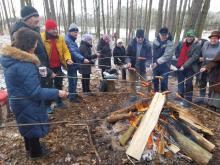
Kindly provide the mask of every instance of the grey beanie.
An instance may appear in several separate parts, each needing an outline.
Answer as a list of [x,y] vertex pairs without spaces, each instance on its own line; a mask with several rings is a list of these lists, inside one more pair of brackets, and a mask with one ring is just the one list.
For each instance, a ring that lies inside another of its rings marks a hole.
[[78,32],[79,31],[78,27],[75,23],[71,23],[73,24],[70,24],[68,31],[71,32]]
[[93,38],[94,37],[90,34],[83,34],[81,40],[87,42],[91,42]]

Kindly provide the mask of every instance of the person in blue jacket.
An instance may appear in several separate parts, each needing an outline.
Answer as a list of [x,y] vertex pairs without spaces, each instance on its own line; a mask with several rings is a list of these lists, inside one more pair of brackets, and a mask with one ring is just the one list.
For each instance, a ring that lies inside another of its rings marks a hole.
[[[69,78],[68,77],[69,85],[69,93],[70,91],[69,97],[69,101],[75,103],[80,103],[80,102],[77,98],[77,92],[76,94],[77,84],[77,69],[78,71],[80,66],[79,63],[89,64],[91,62],[83,56],[80,52],[79,48],[76,42],[79,30],[77,25],[74,23],[72,23],[69,27],[68,33],[65,37],[65,41],[71,54],[72,62],[73,60],[73,65],[67,65],[67,69]],[[75,63],[77,64],[74,64]]]
[[[9,96],[9,103],[12,111],[15,116],[17,124],[26,124],[43,123],[48,122],[48,117],[45,104],[45,100],[56,99],[59,97],[65,97],[69,94],[67,92],[55,89],[49,88],[41,88],[40,81],[40,76],[38,68],[40,64],[40,59],[33,53],[37,45],[37,41],[39,37],[39,34],[27,28],[20,28],[16,33],[12,45],[6,45],[2,47],[1,54],[0,62],[3,67],[6,85]],[[36,158],[41,157],[48,154],[48,150],[41,146],[39,139],[43,137],[48,134],[48,125],[33,125],[31,126],[19,127],[19,132],[24,138],[25,148],[31,158]]]

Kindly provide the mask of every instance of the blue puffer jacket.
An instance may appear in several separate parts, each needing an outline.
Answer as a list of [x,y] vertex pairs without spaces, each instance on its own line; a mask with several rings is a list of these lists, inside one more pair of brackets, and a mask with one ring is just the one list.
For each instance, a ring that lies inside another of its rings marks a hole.
[[[33,123],[37,123],[48,122],[48,118],[46,110],[44,103],[45,100],[52,100],[58,98],[58,89],[40,88],[40,82],[39,78],[40,78],[37,66],[40,64],[39,59],[34,54],[30,54],[14,47],[8,46],[4,46],[1,51],[1,55],[0,60],[2,67],[3,65],[5,80],[10,100],[9,101],[12,110],[16,118],[17,124]],[[44,136],[48,133],[48,126],[43,125],[41,126],[31,126],[19,127],[19,130],[22,136],[29,138],[36,137],[40,138]],[[22,99],[14,99],[16,98],[24,98]]]
[[[76,42],[76,38],[73,37],[69,34],[68,33],[65,37],[65,41],[71,54],[72,61],[75,63],[83,63],[84,59],[84,58],[80,53],[79,47],[78,46]],[[80,65],[78,64],[74,64],[66,67],[69,67],[67,68],[75,69],[75,70],[79,69]]]

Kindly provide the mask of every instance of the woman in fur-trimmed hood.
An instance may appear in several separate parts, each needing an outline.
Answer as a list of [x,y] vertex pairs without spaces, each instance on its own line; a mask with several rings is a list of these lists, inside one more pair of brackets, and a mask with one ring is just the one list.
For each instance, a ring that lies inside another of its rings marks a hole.
[[[50,99],[55,99],[63,92],[56,89],[41,88],[40,83],[40,78],[37,66],[41,64],[38,58],[33,52],[36,47],[37,43],[38,34],[35,32],[26,28],[22,28],[16,32],[15,40],[12,44],[12,46],[8,45],[2,47],[1,52],[0,62],[3,67],[4,71],[5,80],[9,97],[9,101],[11,109],[16,118],[16,122],[20,124],[41,123],[48,122],[48,118],[46,108],[44,105],[44,101]],[[25,143],[25,147],[28,152],[32,158],[38,157],[43,155],[44,153],[39,141],[39,139],[45,136],[48,132],[48,126],[44,125],[39,126],[33,126],[19,127],[19,131],[24,138]]]

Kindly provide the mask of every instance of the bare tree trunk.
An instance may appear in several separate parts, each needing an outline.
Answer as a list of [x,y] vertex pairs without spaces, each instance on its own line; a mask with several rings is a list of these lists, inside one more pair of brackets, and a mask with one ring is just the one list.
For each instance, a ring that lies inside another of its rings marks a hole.
[[103,29],[103,30],[106,35],[106,30],[105,21],[105,17],[104,13],[105,15],[104,10],[104,4],[103,0],[101,0],[101,6],[102,10],[101,8],[102,13],[102,17]]
[[206,19],[208,12],[208,11],[210,7],[210,0],[205,0],[201,13],[200,13],[198,18],[197,21],[195,29],[196,33],[197,33],[197,37],[200,38],[201,38],[202,34],[202,33]]
[[[8,16],[7,10],[5,2],[5,0],[2,0],[2,4],[4,9],[5,16],[8,28],[9,32],[10,30],[10,22]],[[10,37],[11,39],[11,34]]]
[[109,21],[110,17],[109,10],[110,12],[109,7],[110,7],[109,4],[109,0],[107,0],[107,34],[110,34],[110,19]]
[[179,40],[179,38],[177,38],[180,34],[181,29],[179,28],[180,24],[180,19],[182,8],[183,0],[180,0],[180,2],[178,12],[176,18],[176,33],[175,37],[176,35],[175,39],[175,43],[177,44]]
[[138,5],[137,0],[135,0],[135,8],[134,12],[135,10],[134,15],[135,20],[133,21],[135,21],[134,25],[135,25],[133,29],[137,29],[138,27],[138,21],[140,21],[138,17],[139,17],[138,12]]
[[3,19],[1,11],[0,13],[0,35],[4,34],[3,33],[4,28],[3,25]]
[[96,25],[97,23],[97,31],[96,36],[99,40],[101,36],[100,35],[100,28],[101,24],[100,19],[100,0],[95,0],[96,6],[96,13],[97,15],[96,16],[97,20],[96,18],[97,22]]
[[94,11],[93,9],[94,14],[93,12],[94,16],[93,19],[94,17],[94,23],[95,33],[97,33],[97,26],[96,21],[97,23],[96,16],[97,16],[96,9],[95,0],[93,0],[93,7]]
[[11,20],[12,16],[11,13],[11,9],[9,1],[7,0],[7,3],[9,15],[9,22],[11,26]]
[[51,13],[51,17],[54,21],[58,21],[56,19],[56,14],[54,4],[54,0],[49,0],[50,4]]
[[147,23],[147,19],[148,5],[148,0],[146,0],[145,7],[144,21],[144,24],[143,28],[146,29]]
[[189,29],[194,29],[195,27],[195,25],[197,21],[198,16],[202,6],[203,2],[203,0],[193,0],[191,9],[189,10],[189,14],[186,22],[185,31]]
[[149,13],[148,11],[147,23],[148,25],[146,27],[146,34],[145,35],[148,40],[149,38],[149,34],[151,21],[151,17],[152,5],[152,0],[150,0],[149,7],[149,11],[148,9]]
[[25,0],[20,0],[21,10],[25,5]]
[[84,18],[85,32],[89,33],[88,32],[88,26],[87,13],[87,7],[86,0],[84,0]]
[[167,16],[168,12],[168,8],[169,0],[166,0],[165,11],[163,19],[163,25],[161,26],[166,27],[167,25],[167,18],[168,20]]
[[76,23],[76,19],[75,10],[75,4],[74,0],[72,0],[72,20],[75,24]]
[[180,37],[183,26],[185,16],[187,5],[187,4],[189,0],[185,0],[183,8],[182,15],[181,15],[179,24],[178,31],[176,34],[177,34],[176,37],[176,44],[180,39]]
[[126,13],[126,44],[128,44],[128,25],[129,11],[129,0],[127,0],[127,4]]
[[46,17],[47,19],[51,19],[51,14],[49,6],[49,4],[48,0],[44,0],[45,5]]
[[68,25],[69,27],[72,22],[72,16],[71,9],[72,5],[71,4],[71,0],[68,0]]
[[134,14],[134,0],[130,0],[130,22],[129,29],[128,42],[130,42],[132,35],[133,28]]
[[[61,20],[61,10],[57,10],[61,8],[58,7],[58,1],[56,1],[56,9],[57,13],[58,25],[58,30],[60,34]],[[61,7],[61,3],[60,1],[60,5]]]
[[81,24],[80,27],[81,25],[81,34],[84,33],[84,29],[85,31],[84,26],[84,17],[83,4],[83,0],[80,0],[81,6],[81,15],[80,19],[81,21],[80,20]]
[[120,28],[121,14],[121,0],[118,0],[117,14],[116,28],[116,39],[115,37],[116,41],[119,37],[120,39]]
[[143,0],[141,2],[140,14],[139,17],[140,21],[139,24],[139,28],[142,28],[143,24]]
[[159,31],[162,26],[162,22],[163,14],[162,15],[163,11],[163,6],[164,0],[159,0],[158,8],[157,17],[156,28],[155,37],[157,35]]
[[177,0],[170,0],[169,10],[168,21],[168,28],[172,35],[172,37],[175,33],[175,26],[176,12]]
[[111,8],[112,12],[111,10],[112,14],[112,34],[114,34],[115,22],[115,21],[114,17],[115,19],[114,14],[114,5],[113,0],[111,0]]
[[14,19],[14,21],[16,21],[16,17],[15,10],[13,5],[12,0],[10,1],[11,3],[12,11]]
[[0,8],[0,10],[2,17],[3,29],[6,29],[5,21],[6,22],[5,20],[7,19],[5,19],[4,10],[2,3],[0,3],[1,10]]
[[63,21],[64,31],[66,35],[67,29],[67,21],[65,7],[64,0],[61,0],[61,9],[63,17]]

